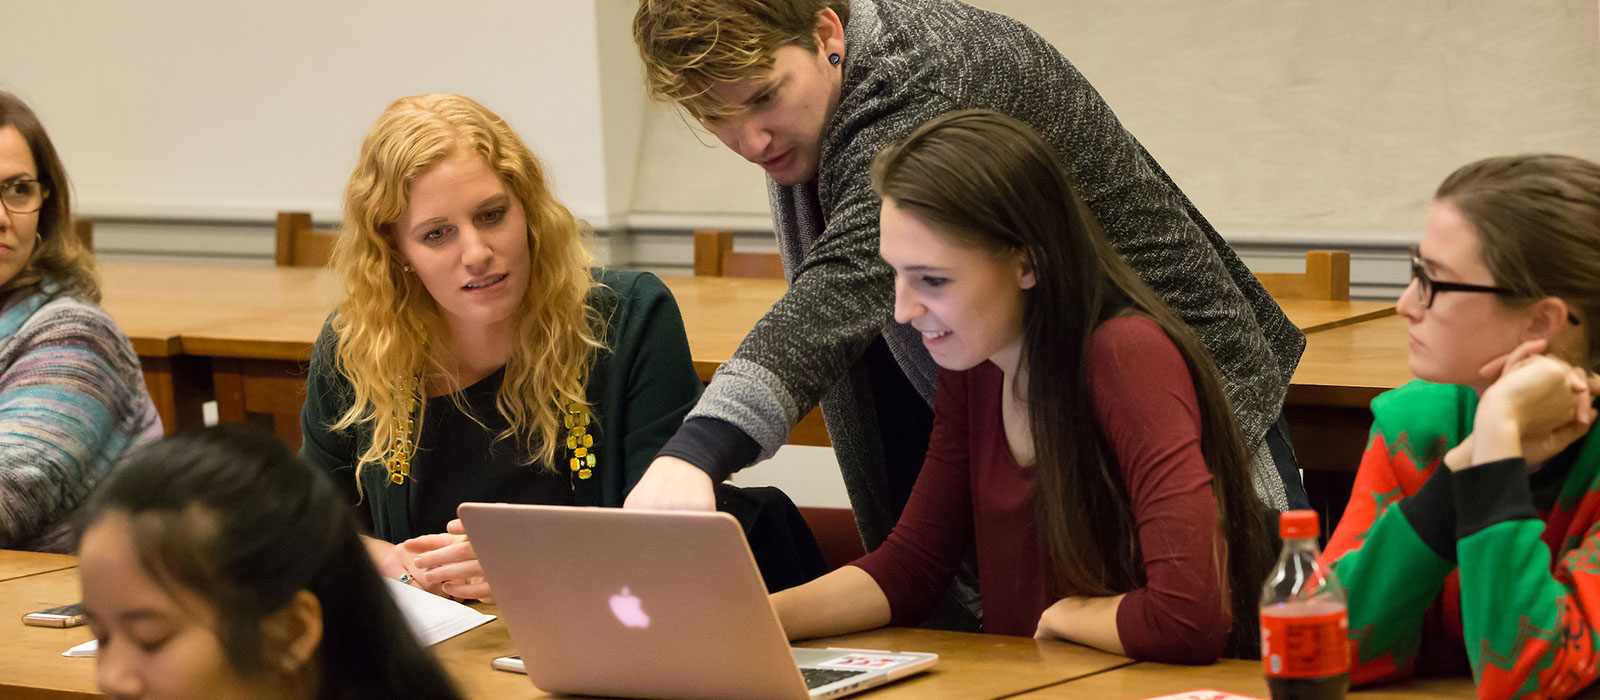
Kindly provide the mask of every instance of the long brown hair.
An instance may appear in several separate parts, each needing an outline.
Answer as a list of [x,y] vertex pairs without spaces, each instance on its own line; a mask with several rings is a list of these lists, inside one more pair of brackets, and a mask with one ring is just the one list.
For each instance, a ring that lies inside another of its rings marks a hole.
[[1251,462],[1212,359],[1189,327],[1168,308],[1110,245],[1049,146],[1027,125],[995,111],[971,110],[944,114],[876,156],[871,179],[878,195],[963,244],[997,253],[1020,252],[1032,262],[1037,285],[1024,293],[1021,366],[1035,370],[1051,366],[1047,382],[1042,371],[1029,371],[1030,382],[1015,393],[1026,397],[1036,456],[1036,515],[1055,596],[1105,596],[1133,590],[1144,583],[1130,499],[1096,419],[1084,360],[1091,334],[1103,322],[1130,311],[1146,315],[1162,328],[1184,358],[1200,405],[1203,459],[1210,471],[1222,537],[1217,570],[1230,581],[1234,625],[1228,648],[1236,650],[1253,648],[1258,590],[1270,559],[1261,505],[1251,484]]
[[1517,296],[1501,300],[1521,306],[1551,295],[1563,299],[1581,326],[1588,345],[1588,358],[1566,358],[1594,370],[1600,368],[1600,164],[1577,157],[1554,154],[1527,154],[1486,158],[1463,166],[1446,178],[1435,194],[1436,201],[1453,205],[1478,233],[1482,260],[1498,285],[1513,290]]
[[70,181],[47,133],[34,112],[19,98],[8,92],[0,91],[0,129],[9,126],[16,128],[29,148],[37,170],[37,179],[48,193],[38,214],[39,241],[26,265],[10,280],[0,286],[0,300],[17,290],[32,287],[46,281],[59,285],[61,293],[98,303],[100,295],[92,254],[77,236],[72,225]]

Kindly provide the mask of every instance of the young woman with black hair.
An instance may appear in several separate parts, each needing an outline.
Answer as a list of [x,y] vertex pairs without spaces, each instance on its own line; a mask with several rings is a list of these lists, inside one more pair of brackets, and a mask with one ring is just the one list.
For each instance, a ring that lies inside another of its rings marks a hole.
[[87,621],[98,640],[97,679],[100,690],[113,697],[176,698],[320,698],[333,699],[460,698],[451,683],[412,635],[358,537],[353,515],[328,477],[299,462],[276,438],[235,429],[213,428],[200,433],[167,438],[147,447],[101,484],[82,513],[79,565]]

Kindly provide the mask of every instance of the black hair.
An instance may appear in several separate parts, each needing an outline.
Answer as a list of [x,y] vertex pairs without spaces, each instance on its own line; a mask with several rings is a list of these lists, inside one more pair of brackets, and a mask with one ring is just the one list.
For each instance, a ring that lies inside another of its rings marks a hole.
[[230,665],[245,678],[274,672],[263,643],[261,621],[290,603],[300,590],[310,591],[320,603],[324,631],[313,663],[317,698],[392,700],[401,697],[460,698],[458,691],[412,635],[359,538],[353,514],[329,478],[300,461],[271,435],[235,426],[220,426],[166,438],[138,450],[100,484],[78,516],[78,536],[109,512],[126,513],[138,563],[156,581],[193,592],[216,608],[217,635]]

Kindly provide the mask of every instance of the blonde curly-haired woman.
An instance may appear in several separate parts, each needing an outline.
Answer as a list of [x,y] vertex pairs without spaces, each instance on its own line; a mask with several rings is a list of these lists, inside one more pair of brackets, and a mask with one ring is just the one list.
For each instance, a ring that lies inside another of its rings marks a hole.
[[369,548],[381,571],[437,593],[483,599],[491,593],[453,513],[464,500],[618,506],[701,391],[677,306],[661,281],[649,274],[597,270],[581,239],[578,222],[548,189],[539,161],[502,119],[469,98],[453,95],[403,97],[388,106],[367,136],[345,194],[345,220],[332,257],[347,292],[316,343],[303,414],[303,459],[329,470],[359,493],[374,526]]

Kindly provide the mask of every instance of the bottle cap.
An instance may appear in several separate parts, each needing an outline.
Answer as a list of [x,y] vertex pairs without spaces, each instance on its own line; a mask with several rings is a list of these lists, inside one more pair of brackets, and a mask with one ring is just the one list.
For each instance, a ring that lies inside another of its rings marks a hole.
[[1297,538],[1314,538],[1319,535],[1318,516],[1315,510],[1294,510],[1282,513],[1279,522],[1280,537],[1284,539]]

